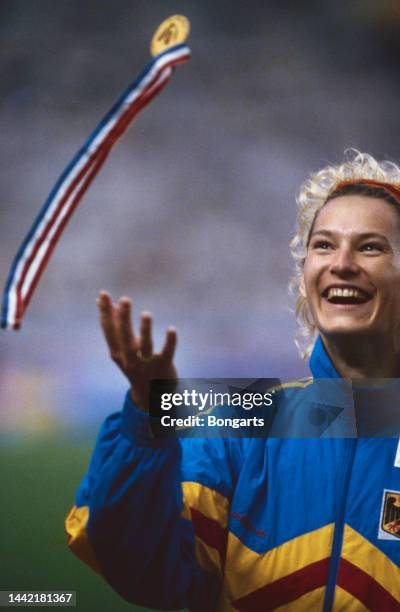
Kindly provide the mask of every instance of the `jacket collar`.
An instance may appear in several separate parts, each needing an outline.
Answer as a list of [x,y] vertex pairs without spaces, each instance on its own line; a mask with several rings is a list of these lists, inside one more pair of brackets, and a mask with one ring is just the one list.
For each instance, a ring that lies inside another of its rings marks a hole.
[[318,378],[341,378],[341,377],[335,368],[330,358],[327,353],[320,336],[318,337],[311,355],[309,362],[309,366],[313,377]]
[[333,419],[331,424],[326,433],[327,437],[352,437],[356,436],[356,426],[354,414],[354,407],[352,385],[350,380],[342,378],[335,368],[323,344],[321,337],[318,336],[309,361],[309,367],[314,378],[313,383],[313,389],[319,408],[323,408],[329,414],[333,414]]
[[[380,423],[376,416],[377,412],[377,406],[381,406],[383,411],[389,406],[397,406],[400,389],[400,379],[388,379],[378,386],[374,380],[370,381],[366,379],[364,389],[358,388],[359,395],[357,400],[358,406],[362,400],[363,411],[358,409],[358,417],[355,416],[355,400],[352,387],[352,381],[341,377],[335,368],[323,344],[322,340],[319,335],[309,361],[309,366],[314,379],[313,387],[320,406],[323,405],[329,411],[333,406],[340,407],[340,413],[334,420],[329,429],[329,437],[355,437],[359,436],[374,437],[381,435],[388,436],[388,432],[391,437],[400,435],[400,425],[398,412],[387,413],[388,423]],[[336,382],[327,379],[336,379]],[[370,409],[373,402],[373,410]],[[360,392],[365,394],[360,396]]]

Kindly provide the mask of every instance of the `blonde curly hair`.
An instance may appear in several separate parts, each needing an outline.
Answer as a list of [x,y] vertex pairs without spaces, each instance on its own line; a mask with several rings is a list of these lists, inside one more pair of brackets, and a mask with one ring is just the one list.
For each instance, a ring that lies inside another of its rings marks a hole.
[[[309,236],[317,214],[327,201],[340,195],[351,193],[361,193],[368,196],[380,197],[399,208],[399,202],[385,190],[376,186],[362,185],[362,180],[372,180],[377,181],[400,188],[400,167],[391,161],[378,161],[368,154],[360,152],[354,149],[350,149],[345,152],[345,160],[343,164],[335,166],[327,166],[311,176],[303,184],[296,199],[298,209],[296,233],[290,243],[291,252],[294,259],[294,271],[289,284],[289,290],[294,299],[294,310],[298,326],[295,341],[302,357],[306,358],[311,352],[316,336],[316,327],[307,300],[300,294],[300,284],[307,252]],[[352,185],[339,185],[346,181],[353,181]],[[361,184],[357,185],[358,179]]]

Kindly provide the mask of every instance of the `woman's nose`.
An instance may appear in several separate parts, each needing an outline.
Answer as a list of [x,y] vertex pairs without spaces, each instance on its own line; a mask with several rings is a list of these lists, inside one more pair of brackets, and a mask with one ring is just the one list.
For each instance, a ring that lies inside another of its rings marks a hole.
[[338,274],[356,274],[359,269],[356,258],[356,255],[351,248],[347,247],[338,248],[335,253],[331,265],[331,272]]

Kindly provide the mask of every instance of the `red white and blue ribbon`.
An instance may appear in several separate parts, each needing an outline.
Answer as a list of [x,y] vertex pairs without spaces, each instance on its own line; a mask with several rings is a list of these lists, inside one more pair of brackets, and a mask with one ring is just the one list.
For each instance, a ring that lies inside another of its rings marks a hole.
[[82,197],[94,179],[115,143],[126,130],[134,118],[163,88],[171,77],[175,66],[190,59],[190,50],[184,43],[173,47],[155,57],[137,78],[118,99],[68,165],[57,181],[24,240],[13,262],[4,290],[1,317],[1,327],[5,329],[19,329],[24,314],[36,287],[54,249],[67,223]]

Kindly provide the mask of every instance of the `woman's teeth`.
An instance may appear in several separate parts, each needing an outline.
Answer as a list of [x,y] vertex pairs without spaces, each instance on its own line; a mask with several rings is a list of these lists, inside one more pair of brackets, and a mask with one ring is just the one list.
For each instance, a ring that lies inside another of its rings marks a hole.
[[344,288],[334,287],[329,289],[327,299],[335,301],[338,300],[342,301],[343,299],[346,300],[361,302],[367,301],[370,297],[364,293],[364,292],[358,289],[352,288]]

